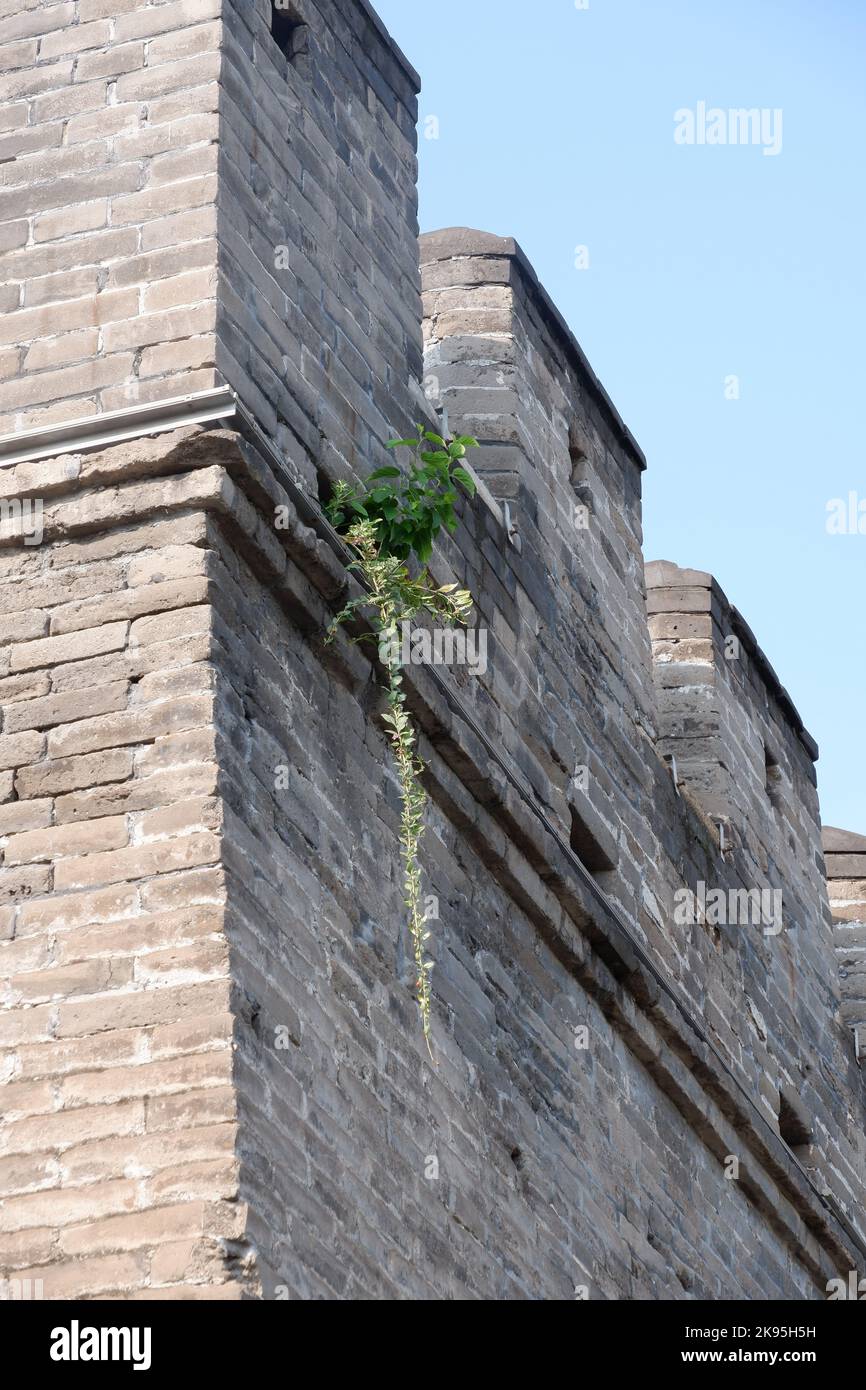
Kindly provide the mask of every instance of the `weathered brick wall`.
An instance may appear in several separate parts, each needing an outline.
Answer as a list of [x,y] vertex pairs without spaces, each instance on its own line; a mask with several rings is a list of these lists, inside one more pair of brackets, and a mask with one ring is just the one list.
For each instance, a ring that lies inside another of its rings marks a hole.
[[139,1294],[193,1297],[204,1280],[210,1297],[238,1294],[230,1241],[243,1235],[244,1215],[237,1204],[236,1101],[232,1080],[230,973],[224,934],[225,896],[220,846],[222,814],[218,796],[206,507],[218,502],[217,469],[175,477],[177,448],[167,440],[0,472],[4,498],[36,491],[45,498],[43,545],[27,549],[7,526],[0,547],[0,958],[3,982],[0,1027],[3,1121],[0,1131],[0,1265],[4,1278],[42,1279],[45,1297]]
[[[682,1016],[554,830],[546,829],[422,668],[411,673],[413,703],[426,731],[433,803],[424,857],[430,887],[442,904],[436,930],[436,1072],[424,1061],[405,954],[396,846],[397,796],[376,714],[381,706],[367,657],[345,641],[325,652],[321,635],[346,581],[332,554],[296,521],[275,534],[272,509],[285,498],[265,466],[228,436],[191,433],[80,458],[16,470],[22,488],[55,490],[40,551],[7,546],[11,584],[85,563],[98,567],[84,593],[64,586],[50,643],[67,642],[66,626],[105,612],[113,620],[95,630],[116,650],[94,659],[78,626],[72,653],[29,634],[11,647],[8,665],[86,691],[129,685],[127,707],[98,716],[38,703],[34,741],[13,746],[6,807],[53,801],[53,822],[10,831],[2,852],[35,861],[35,878],[4,862],[0,880],[16,899],[8,918],[4,1069],[11,1093],[3,1274],[43,1280],[47,1293],[236,1296],[245,1288],[275,1296],[400,1296],[571,1297],[577,1285],[596,1297],[813,1297],[856,1257],[795,1162],[750,1109],[721,1058],[710,997],[724,1028],[737,1029],[746,947],[736,934],[692,933],[683,978],[713,1041]],[[651,799],[670,848],[694,840],[687,877],[726,873],[698,817],[683,808],[661,763]],[[859,1115],[838,1109],[810,1159],[856,1215]],[[502,541],[500,522],[486,506],[465,515],[466,547],[475,555]],[[50,828],[76,810],[89,839],[71,843]],[[50,781],[62,752],[85,784]],[[852,1062],[835,1081],[851,1106]],[[503,703],[513,699],[505,667],[494,684]],[[744,1165],[738,1182],[723,1177],[728,1154]],[[789,1040],[774,1032],[768,1042],[777,1063]],[[83,967],[74,997],[66,965]],[[662,913],[657,940],[676,935]],[[516,580],[523,557],[506,551]]]
[[[501,740],[568,837],[573,806],[615,865],[603,882],[633,923],[639,922],[649,853],[644,805],[652,784],[647,765],[634,751],[654,735],[655,716],[649,642],[643,605],[640,498],[643,457],[514,240],[465,229],[453,229],[421,237],[426,386],[453,422],[482,442],[472,463],[497,498],[507,503],[519,540],[519,564],[503,536],[476,559],[457,534],[472,592],[480,595],[481,621],[491,630],[497,677],[509,669],[512,692],[496,687],[495,699],[476,701],[490,734]],[[586,769],[586,786],[575,787],[577,769]]]
[[[802,1094],[825,1137],[823,1156],[807,1155],[847,1208],[856,1207],[863,1161],[862,1137],[844,1121],[840,1148],[835,1133],[853,1077],[850,1038],[826,1026],[838,1013],[839,995],[822,862],[813,745],[749,631],[709,575],[650,564],[649,632],[643,600],[640,501],[641,454],[515,243],[465,228],[422,237],[427,387],[458,426],[481,438],[477,470],[509,508],[523,545],[519,558],[506,546],[512,580],[497,576],[495,614],[488,615],[489,569],[476,573],[471,546],[457,572],[480,596],[479,613],[494,635],[491,673],[465,694],[492,736],[508,750],[566,836],[572,806],[614,866],[595,876],[698,1016],[769,1122],[778,1128],[781,1090]],[[675,893],[702,883],[726,892],[783,889],[784,929],[775,937],[750,922],[691,928],[676,923]],[[503,654],[501,615],[516,583],[512,643]],[[664,759],[675,754],[683,796],[676,796]],[[725,638],[739,632],[739,660],[725,661]],[[584,765],[589,786],[575,791],[570,774]],[[772,750],[777,773],[768,791],[765,747]],[[720,854],[720,818],[729,850]]]
[[[806,1156],[843,1201],[850,1203],[861,1181],[862,1150],[858,1140],[848,1157],[832,1154],[834,1127],[846,1112],[845,1091],[851,1082],[850,1039],[837,1026],[828,1036],[827,1021],[844,1019],[821,847],[821,826],[814,762],[818,751],[742,616],[732,607],[711,575],[665,563],[647,565],[648,605],[659,713],[659,753],[674,762],[681,790],[712,821],[717,845],[721,834],[731,851],[725,856],[744,889],[763,886],[780,892],[782,930],[761,940],[761,931],[748,933],[732,987],[742,1006],[736,1012],[712,999],[709,1019],[727,1036],[732,1057],[738,1051],[753,1059],[753,1080],[769,1113],[778,1115],[780,1090],[798,1094],[828,1145],[820,1161],[814,1149]],[[833,1083],[836,1076],[848,1077],[840,1086]]]
[[[294,17],[306,27],[289,61],[274,49],[267,2],[114,6],[97,53],[111,67],[127,44],[137,157],[135,245],[101,267],[145,289],[208,268],[207,329],[183,321],[184,305],[136,301],[117,321],[133,370],[122,386],[164,398],[217,366],[263,431],[194,430],[0,470],[2,497],[43,501],[44,543],[26,546],[13,516],[0,526],[0,1068],[8,1101],[0,1142],[0,1274],[44,1280],[46,1296],[572,1298],[823,1297],[827,1280],[864,1265],[864,1088],[840,1005],[823,880],[811,744],[752,642],[734,673],[716,650],[728,614],[709,575],[686,586],[668,565],[652,590],[698,588],[705,605],[692,612],[682,592],[647,625],[640,520],[642,456],[515,242],[461,230],[422,238],[427,346],[423,369],[414,186],[415,76],[363,0],[301,0]],[[381,693],[368,649],[323,634],[352,583],[317,503],[332,481],[381,463],[384,439],[422,410],[422,369],[436,406],[483,441],[478,468],[489,487],[433,556],[434,574],[470,586],[489,642],[487,670],[410,668],[405,681],[429,766],[425,883],[435,897],[434,1070],[426,1059],[411,993],[397,855],[398,794],[380,723]],[[790,917],[777,937],[747,925],[678,922],[674,895],[700,881],[726,890],[783,885]],[[189,170],[214,137],[185,141],[190,95],[200,90],[219,135],[216,202],[165,214],[167,242],[141,256],[161,199],[148,185],[163,156],[178,198],[203,176]],[[83,1],[7,16],[32,119],[33,85],[61,78],[32,39],[66,16],[72,43],[107,17]],[[32,401],[79,416],[87,390]],[[105,121],[121,84],[93,75]],[[686,770],[678,792],[664,756],[677,746]],[[16,251],[21,297],[40,273]],[[99,229],[56,242],[72,257]],[[798,1139],[786,1111],[796,1102],[810,1133]],[[44,182],[45,212],[72,204]],[[776,757],[770,816],[764,742]],[[135,379],[152,347],[162,375]],[[721,854],[717,816],[726,817],[731,847]],[[56,89],[68,101],[77,67]],[[202,264],[177,266],[194,246]]]
[[416,163],[417,77],[368,5],[352,0],[298,0],[293,12],[305,25],[296,58],[285,57],[271,35],[271,0],[222,0],[224,60],[220,96],[219,322],[217,366],[280,449],[293,472],[315,490],[318,470],[346,476],[368,470],[396,424],[403,434],[422,409]]
[[[270,1297],[569,1297],[583,1284],[594,1297],[816,1297],[834,1267],[796,1214],[805,1193],[790,1188],[795,1164],[774,1190],[756,1161],[761,1122],[742,1113],[729,1129],[711,1084],[702,1095],[669,1048],[662,1023],[674,1023],[660,999],[640,1024],[620,982],[629,972],[610,938],[596,956],[576,929],[600,925],[599,904],[549,836],[535,837],[525,803],[505,793],[484,751],[441,701],[424,672],[410,673],[413,704],[429,735],[431,814],[425,849],[427,886],[441,904],[435,930],[435,1072],[426,1064],[410,996],[396,842],[399,800],[377,714],[383,706],[367,659],[345,641],[325,659],[320,639],[328,610],[308,585],[309,606],[290,620],[270,585],[234,551],[225,551],[216,601],[233,717],[226,773],[228,893],[234,976],[244,997],[238,1030],[241,1180],[264,1289]],[[662,773],[655,805],[660,823],[694,832]],[[497,525],[481,508],[465,519],[473,554],[497,540]],[[862,1135],[845,1132],[820,1149],[835,1169],[840,1147],[862,1166]],[[710,966],[707,983],[720,1010],[731,974]],[[743,1162],[743,1183],[725,1181],[720,1157],[731,1153]],[[766,1223],[768,1204],[790,1226],[787,1240]],[[495,693],[509,701],[507,671],[499,670]],[[576,1029],[588,1027],[589,1048],[576,1049]],[[859,1182],[848,1162],[844,1182]]]
[[4,270],[0,325],[0,434],[204,389],[214,384],[214,334],[216,307],[216,190],[221,0],[177,0],[145,6],[134,0],[41,0],[28,6],[5,4],[0,17],[0,100],[4,106],[0,142],[0,248]]
[[0,248],[5,268],[0,345],[0,434],[190,393],[228,381],[297,471],[313,484],[323,454],[345,473],[359,470],[383,447],[396,413],[404,427],[422,411],[416,176],[417,75],[388,38],[373,11],[356,0],[301,0],[296,10],[305,21],[302,54],[287,59],[271,34],[271,0],[160,0],[44,2],[0,16],[0,98],[7,100],[0,148]]
[[828,890],[834,925],[834,938],[841,982],[843,1019],[857,1034],[861,1065],[866,1064],[866,837],[827,827],[823,835]]

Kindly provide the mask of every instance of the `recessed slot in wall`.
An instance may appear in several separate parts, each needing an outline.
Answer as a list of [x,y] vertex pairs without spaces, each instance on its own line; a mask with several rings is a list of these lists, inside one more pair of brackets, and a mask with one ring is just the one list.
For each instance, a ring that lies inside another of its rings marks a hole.
[[318,500],[323,511],[325,510],[331,499],[333,492],[333,484],[331,480],[323,470],[317,468],[316,475]]
[[569,454],[571,462],[571,484],[580,499],[585,505],[592,506],[590,449],[589,442],[582,430],[575,425],[569,433]]
[[603,843],[601,830],[590,823],[590,814],[581,812],[575,804],[570,803],[571,829],[570,842],[571,848],[587,869],[595,876],[606,873],[614,869],[616,864],[615,849]]
[[794,1153],[801,1153],[808,1148],[812,1140],[812,1125],[799,1099],[786,1089],[781,1089],[779,1099],[779,1126],[780,1136]]
[[284,0],[272,0],[271,34],[281,51],[290,63],[294,63],[307,53],[308,27],[295,5]]
[[782,798],[782,773],[781,768],[769,748],[765,744],[765,785],[767,796],[774,809],[780,809]]

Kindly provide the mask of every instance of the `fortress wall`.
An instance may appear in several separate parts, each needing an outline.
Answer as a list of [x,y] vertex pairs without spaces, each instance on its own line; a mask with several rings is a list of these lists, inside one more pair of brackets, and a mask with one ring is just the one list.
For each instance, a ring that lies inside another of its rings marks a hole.
[[[415,76],[364,0],[299,0],[285,57],[274,47],[270,5],[169,0],[126,17],[215,55],[219,151],[207,253],[216,277],[210,327],[165,325],[165,352],[199,341],[245,408],[226,428],[195,428],[103,447],[74,440],[55,457],[0,468],[1,498],[42,504],[42,544],[30,545],[13,510],[0,524],[0,1057],[9,1120],[1,1136],[0,1268],[5,1278],[42,1277],[47,1296],[492,1298],[824,1297],[827,1280],[866,1264],[863,1082],[841,1006],[821,864],[812,744],[755,643],[710,576],[642,565],[640,498],[644,458],[515,242],[460,228],[422,238],[426,351],[423,363],[414,187]],[[434,1069],[425,1055],[411,992],[399,878],[396,784],[381,729],[381,684],[368,649],[323,634],[355,582],[319,507],[335,478],[364,475],[383,460],[385,438],[444,406],[453,429],[477,434],[483,491],[434,553],[433,575],[469,586],[488,645],[484,669],[410,667],[405,678],[429,771],[424,883],[439,905],[434,927]],[[678,896],[701,883],[728,893],[782,888],[787,914],[778,935],[753,922],[679,919]],[[142,37],[141,82],[186,80],[150,67],[151,41]],[[169,396],[201,368],[174,364],[161,386]],[[733,622],[743,643],[732,670],[721,651]],[[122,321],[133,336],[150,315],[139,299]],[[115,14],[99,51],[111,62],[122,15]],[[78,0],[70,29],[98,19]]]
[[0,435],[206,389],[215,384],[214,337],[216,315],[218,106],[222,0],[175,0],[161,5],[105,4],[103,0],[44,1],[7,10],[0,19],[0,99],[4,108],[0,146],[0,248],[4,286],[0,300]]
[[[35,492],[45,498],[43,543],[29,549],[7,533],[0,544],[0,919],[2,1124],[0,1128],[0,1267],[4,1280],[33,1280],[45,1297],[195,1297],[205,1284],[209,1297],[238,1297],[244,1284],[232,1240],[242,1252],[245,1218],[238,1196],[229,957],[224,934],[225,895],[215,722],[216,702],[205,509],[218,504],[214,466],[202,471],[201,449],[168,436],[77,457],[6,469],[0,475],[6,497]],[[207,441],[210,465],[219,460],[219,442]]]
[[286,57],[271,34],[272,8],[268,0],[223,0],[223,61],[220,98],[219,299],[217,366],[293,469],[315,491],[317,477],[356,476],[384,458],[384,443],[395,426],[403,436],[425,409],[420,389],[421,349],[418,256],[416,130],[418,77],[368,6],[355,0],[298,0],[287,12],[298,23]]
[[841,983],[843,1020],[857,1032],[860,1057],[866,1056],[866,837],[827,827],[824,831],[823,838],[830,904],[833,916],[835,944]]

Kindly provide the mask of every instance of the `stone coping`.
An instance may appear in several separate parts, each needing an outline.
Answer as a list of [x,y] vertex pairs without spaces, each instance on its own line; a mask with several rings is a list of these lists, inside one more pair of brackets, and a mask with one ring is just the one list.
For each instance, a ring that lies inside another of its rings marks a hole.
[[647,467],[646,457],[589,362],[574,333],[542,284],[530,260],[515,239],[464,227],[455,227],[422,234],[420,238],[421,265],[461,257],[498,257],[512,260],[523,282],[555,336],[559,339],[580,375],[586,380],[595,398],[638,467],[644,472]]
[[[792,728],[803,744],[812,762],[817,762],[820,755],[819,745],[806,729],[802,719],[789,693],[782,683],[751,628],[739,610],[729,600],[715,578],[709,573],[680,567],[669,561],[653,561],[645,563],[645,573],[648,596],[658,589],[702,589],[707,591],[707,597],[699,611],[714,612],[725,619],[731,630],[741,641],[760,672],[769,691],[776,699]],[[698,611],[690,599],[689,606],[682,611]]]

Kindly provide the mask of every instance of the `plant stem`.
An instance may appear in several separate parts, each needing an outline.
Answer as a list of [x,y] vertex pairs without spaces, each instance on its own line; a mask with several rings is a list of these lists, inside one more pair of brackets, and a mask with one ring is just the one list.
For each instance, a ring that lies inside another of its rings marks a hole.
[[[421,910],[421,874],[419,858],[419,845],[424,832],[423,818],[427,798],[419,781],[424,766],[416,756],[416,734],[407,720],[402,727],[388,727],[396,761],[402,796],[401,846],[404,875],[405,899],[417,973],[416,985],[417,997],[424,1035],[430,1057],[434,1061],[431,1039],[431,996],[429,963],[425,959],[425,943],[429,935],[425,930],[425,919]],[[393,658],[388,660],[389,696],[392,707],[402,705],[401,677],[399,663]]]
[[393,750],[401,793],[401,853],[406,907],[416,969],[416,994],[427,1048],[435,1065],[431,1036],[432,994],[430,976],[434,963],[425,958],[425,947],[430,935],[422,908],[422,886],[419,849],[424,830],[424,816],[427,800],[421,781],[425,767],[418,755],[418,735],[407,712],[400,655],[400,624],[411,622],[419,612],[431,613],[448,622],[466,624],[472,605],[471,595],[453,583],[437,589],[426,570],[414,580],[403,562],[392,556],[382,556],[375,527],[368,521],[358,521],[346,535],[358,557],[350,567],[361,573],[367,592],[350,601],[329,627],[328,640],[332,640],[338,628],[364,609],[372,609],[371,625],[379,642],[380,659],[387,672],[388,710],[383,718]]
[[429,937],[421,907],[421,875],[419,849],[424,830],[426,795],[420,782],[424,767],[417,755],[417,735],[404,709],[405,699],[402,670],[398,649],[399,623],[414,616],[402,609],[381,579],[376,563],[363,566],[371,590],[371,600],[379,621],[380,652],[387,670],[389,713],[386,722],[394,754],[401,791],[401,854],[404,877],[405,901],[416,969],[416,995],[427,1049],[435,1066],[431,1037],[431,996],[430,975],[432,964],[425,959],[425,944]]

